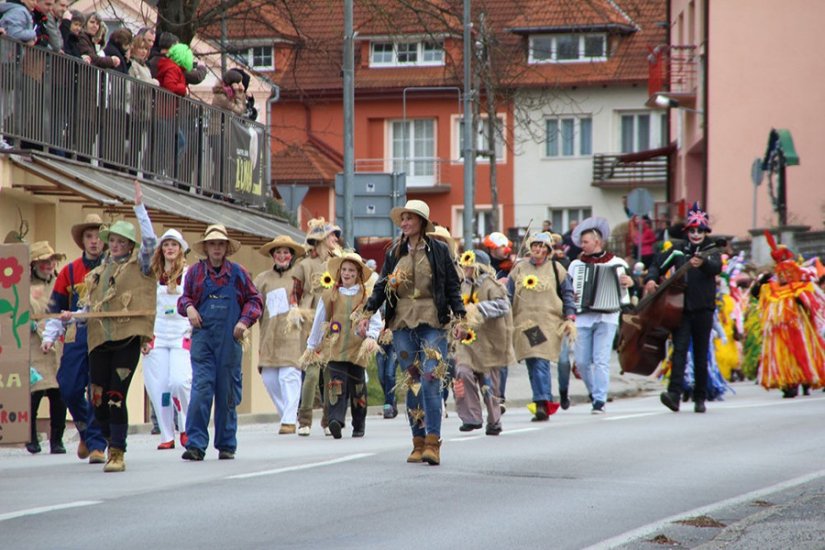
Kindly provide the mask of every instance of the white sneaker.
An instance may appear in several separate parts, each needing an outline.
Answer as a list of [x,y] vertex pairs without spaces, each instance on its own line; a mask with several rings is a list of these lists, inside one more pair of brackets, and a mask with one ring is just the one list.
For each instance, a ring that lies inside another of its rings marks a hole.
[[325,436],[331,436],[333,435],[329,428],[325,426],[324,431]]
[[308,426],[300,426],[297,430],[297,434],[300,436],[309,436],[310,434],[311,428]]
[[1,136],[0,139],[0,151],[8,151],[13,149],[13,147],[6,141]]

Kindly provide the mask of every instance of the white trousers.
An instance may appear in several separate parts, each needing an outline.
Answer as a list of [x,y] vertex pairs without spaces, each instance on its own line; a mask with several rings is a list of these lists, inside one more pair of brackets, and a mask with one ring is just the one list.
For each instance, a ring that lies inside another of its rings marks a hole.
[[175,439],[175,413],[179,414],[178,425],[181,430],[185,430],[186,422],[186,415],[190,400],[192,381],[192,371],[189,350],[178,348],[155,348],[143,358],[144,377],[146,389],[155,410],[161,434],[161,442],[167,442]]
[[300,369],[293,367],[262,367],[261,372],[263,382],[281,417],[281,424],[295,424],[297,420],[297,411],[301,393],[302,382]]

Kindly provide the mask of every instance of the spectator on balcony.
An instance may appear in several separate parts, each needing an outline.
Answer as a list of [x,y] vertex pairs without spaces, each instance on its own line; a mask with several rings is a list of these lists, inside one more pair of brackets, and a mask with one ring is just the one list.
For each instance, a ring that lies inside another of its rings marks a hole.
[[34,29],[34,25],[31,11],[35,5],[34,0],[21,0],[20,4],[10,2],[0,3],[0,27],[8,38],[26,43],[33,46],[38,36]]
[[111,35],[107,44],[104,49],[104,55],[118,58],[119,64],[113,69],[124,74],[129,74],[130,63],[129,58],[133,35],[129,29],[123,27],[114,31]]
[[134,40],[130,51],[131,63],[129,70],[129,75],[137,79],[154,85],[159,87],[159,81],[151,76],[151,72],[146,64],[151,46],[148,36],[144,35],[138,35]]
[[[158,78],[159,62],[166,57],[170,49],[181,41],[174,33],[162,32],[158,37],[156,46],[151,49],[148,62],[147,63],[151,71],[153,77]],[[207,72],[206,66],[200,63],[194,63],[194,56],[191,68],[186,70],[184,74],[185,78],[187,84],[199,84],[205,79]]]
[[155,76],[162,87],[181,97],[188,95],[188,86],[185,76],[185,72],[192,69],[194,58],[191,50],[184,44],[179,43],[172,46],[169,50],[166,56],[158,61],[157,70]]
[[78,35],[77,51],[85,62],[89,63],[97,67],[106,69],[111,68],[117,68],[120,63],[120,59],[112,56],[99,55],[95,46],[95,39],[102,25],[102,21],[97,13],[91,13],[87,17],[82,31]]
[[232,112],[237,115],[243,116],[246,111],[246,100],[243,87],[242,77],[239,71],[233,70],[228,70],[223,76],[222,81],[214,86],[213,91],[213,98],[212,105],[219,108]]
[[76,10],[70,11],[71,17],[68,19],[64,19],[61,23],[61,30],[64,34],[64,53],[71,56],[79,58],[82,57],[79,44],[80,36],[86,21],[86,17],[80,12]]
[[53,12],[55,5],[55,0],[37,0],[33,9],[32,14],[35,30],[38,36],[35,44],[40,47],[49,49],[56,52],[61,52],[63,47],[62,38],[58,26],[58,20],[54,17]]
[[241,115],[250,120],[256,120],[258,113],[255,104],[254,96],[248,92],[249,85],[251,80],[250,75],[241,69],[236,68],[231,70],[238,72],[241,76],[243,88],[243,92],[245,99],[245,109],[243,114]]
[[147,26],[139,29],[135,35],[135,39],[142,38],[148,41],[148,48],[151,50],[156,40],[156,32],[154,27]]
[[98,30],[94,35],[92,40],[98,55],[103,55],[103,50],[107,41],[108,35],[108,27],[105,22],[101,20],[99,25]]

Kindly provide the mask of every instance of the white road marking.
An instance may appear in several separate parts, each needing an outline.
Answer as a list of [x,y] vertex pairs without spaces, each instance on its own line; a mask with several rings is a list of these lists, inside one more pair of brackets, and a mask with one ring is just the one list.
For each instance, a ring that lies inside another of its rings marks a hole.
[[626,419],[644,417],[665,414],[664,412],[657,411],[655,412],[649,412],[643,413],[629,414],[617,416],[608,416],[604,417],[605,422],[606,421],[622,420]]
[[46,506],[24,510],[0,515],[0,522],[18,518],[21,517],[48,513],[54,511],[79,507],[101,504],[103,501],[77,501],[68,503]]
[[663,529],[673,522],[712,513],[716,510],[727,507],[762,498],[781,491],[805,484],[825,476],[825,470],[820,470],[815,472],[734,497],[671,516],[626,532],[598,543],[584,550],[599,550],[612,548],[630,543],[638,539]]
[[539,431],[540,429],[541,428],[536,428],[530,427],[532,428],[524,428],[512,430],[503,430],[500,435],[509,435],[513,434],[530,432],[535,431]]
[[244,479],[272,475],[315,468],[356,460],[374,455],[376,453],[359,453],[325,461],[281,468],[243,474],[234,475],[226,477],[225,479]]

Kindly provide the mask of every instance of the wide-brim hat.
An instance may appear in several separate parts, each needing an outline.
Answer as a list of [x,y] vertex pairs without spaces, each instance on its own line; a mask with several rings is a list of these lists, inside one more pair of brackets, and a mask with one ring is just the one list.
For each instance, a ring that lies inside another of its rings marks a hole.
[[[325,240],[329,235],[335,233],[337,227],[329,223],[322,217],[310,219],[307,223],[307,231],[305,240],[308,244],[313,245],[317,242]],[[340,233],[340,228],[337,229]]]
[[168,229],[158,240],[158,248],[165,240],[172,240],[178,243],[185,254],[190,248],[187,242],[179,231],[175,229]]
[[343,262],[348,261],[355,263],[361,267],[361,283],[364,284],[369,280],[373,273],[372,269],[368,267],[363,259],[359,254],[352,252],[346,252],[339,256],[333,257],[328,262],[328,271],[336,282],[339,281],[340,269]]
[[589,217],[578,224],[574,230],[571,236],[572,241],[577,247],[581,247],[581,237],[583,233],[594,229],[601,234],[601,241],[606,242],[610,236],[610,228],[609,223],[604,217]]
[[306,250],[303,245],[294,241],[291,237],[282,235],[276,237],[271,241],[265,244],[259,248],[258,252],[262,255],[269,258],[273,250],[284,247],[291,249],[293,253],[293,259],[297,259],[302,257],[306,254]]
[[67,255],[60,253],[56,253],[47,241],[37,241],[30,246],[30,262],[35,262],[47,260],[51,260],[60,261],[65,259]]
[[553,239],[551,234],[546,232],[537,232],[532,234],[527,243],[528,248],[536,243],[540,243],[544,245],[548,250],[552,250],[553,246]]
[[137,243],[137,232],[133,223],[123,220],[118,220],[110,226],[100,230],[99,236],[102,241],[107,242],[111,233],[122,237],[134,243]]
[[72,226],[71,231],[72,238],[79,248],[83,249],[83,233],[88,229],[99,229],[103,222],[102,218],[98,214],[93,213],[87,214],[83,222]]
[[423,231],[426,233],[432,232],[436,229],[434,225],[430,220],[430,208],[424,201],[418,200],[408,200],[404,207],[398,207],[391,209],[390,216],[395,225],[400,227],[401,223],[401,216],[404,212],[415,214],[425,219],[427,224]]
[[450,250],[451,254],[455,257],[458,251],[458,245],[456,241],[452,236],[447,228],[443,226],[435,226],[433,231],[427,232],[426,235],[430,237],[441,241],[447,244]]
[[207,256],[205,248],[205,242],[210,241],[227,241],[227,257],[235,254],[241,247],[241,243],[238,241],[229,237],[226,229],[223,224],[214,224],[207,227],[201,239],[195,242],[192,246],[193,250],[202,256]]

